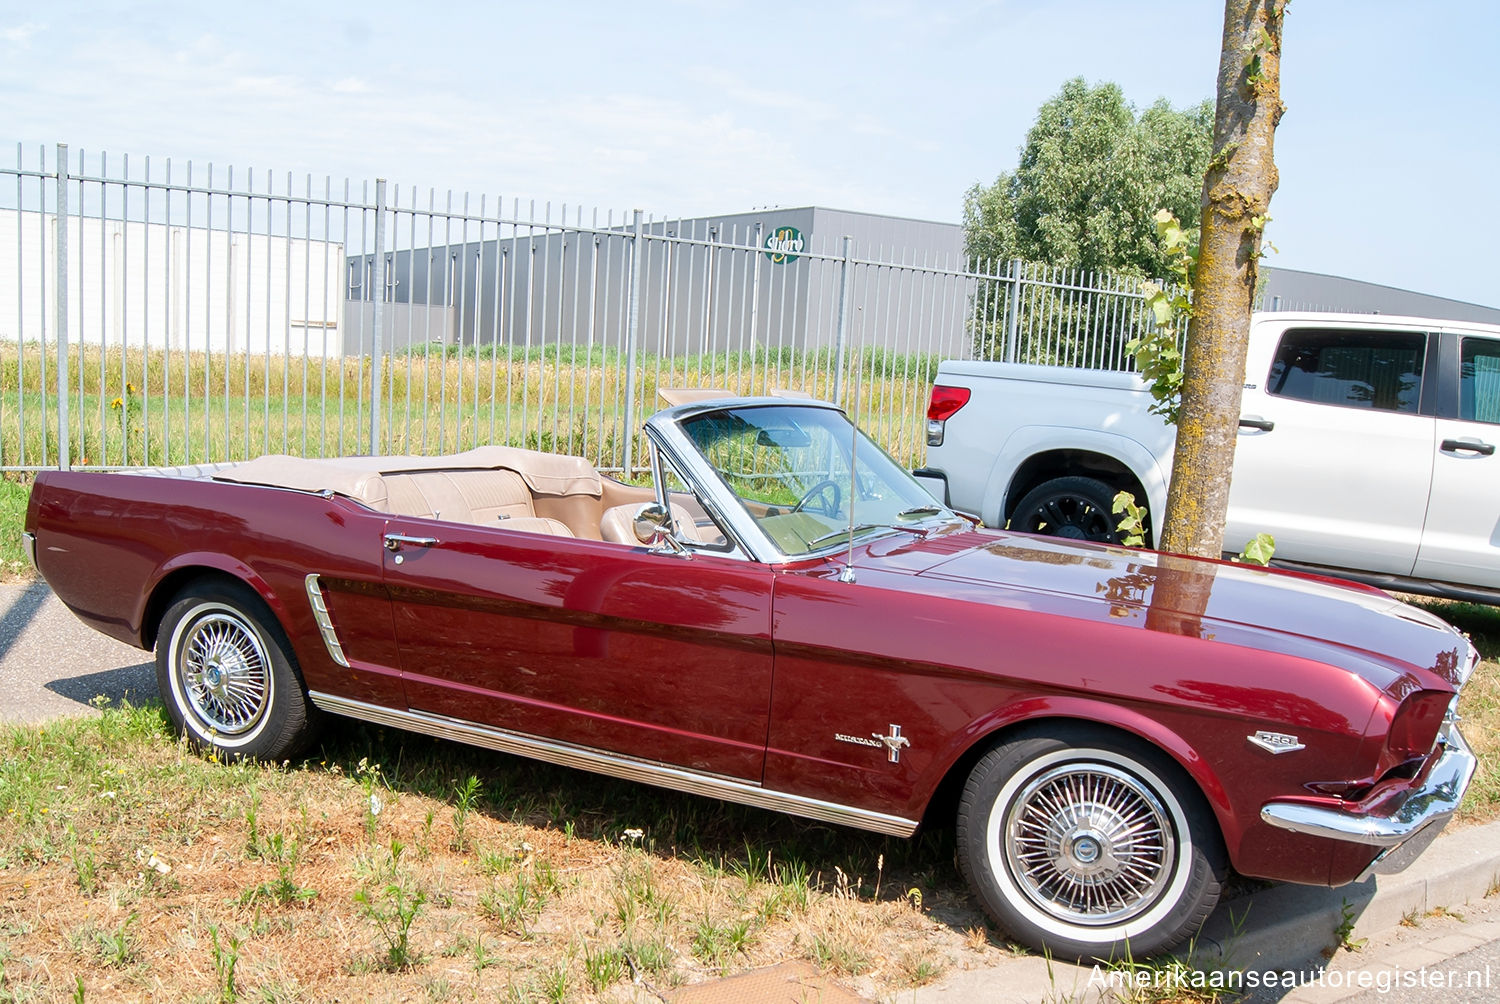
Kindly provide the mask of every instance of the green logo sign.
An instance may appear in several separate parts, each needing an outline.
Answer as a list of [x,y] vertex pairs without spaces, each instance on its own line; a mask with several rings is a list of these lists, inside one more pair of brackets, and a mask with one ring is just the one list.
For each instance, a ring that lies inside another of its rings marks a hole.
[[773,264],[784,264],[797,260],[798,254],[804,250],[805,242],[802,233],[794,227],[777,227],[765,240],[766,255]]

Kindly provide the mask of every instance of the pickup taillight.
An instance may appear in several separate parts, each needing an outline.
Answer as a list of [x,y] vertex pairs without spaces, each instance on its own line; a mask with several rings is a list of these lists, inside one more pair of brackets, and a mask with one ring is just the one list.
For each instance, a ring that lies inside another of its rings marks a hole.
[[934,385],[931,394],[927,411],[927,426],[926,441],[928,446],[942,446],[946,420],[968,403],[972,394],[970,388]]

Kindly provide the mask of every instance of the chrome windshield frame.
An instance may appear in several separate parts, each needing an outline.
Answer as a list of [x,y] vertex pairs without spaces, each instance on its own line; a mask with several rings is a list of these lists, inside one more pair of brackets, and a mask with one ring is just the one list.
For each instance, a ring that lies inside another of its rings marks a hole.
[[[782,564],[827,558],[843,553],[849,546],[848,538],[841,534],[824,547],[804,553],[790,554],[783,551],[761,527],[682,428],[683,422],[700,415],[723,411],[759,408],[806,408],[836,412],[852,423],[843,409],[829,402],[778,397],[727,397],[722,399],[687,403],[658,412],[645,422],[645,432],[654,449],[662,450],[672,461],[679,474],[685,479],[706,509],[723,519],[726,527],[752,559],[767,564]],[[890,533],[904,533],[902,528],[888,527],[884,533],[874,532],[856,535],[856,541],[866,541]]]

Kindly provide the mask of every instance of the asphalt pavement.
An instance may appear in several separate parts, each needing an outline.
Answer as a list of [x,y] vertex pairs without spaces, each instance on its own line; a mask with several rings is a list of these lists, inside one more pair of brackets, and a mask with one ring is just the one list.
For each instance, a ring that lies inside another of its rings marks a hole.
[[0,681],[6,697],[0,704],[0,722],[35,722],[61,715],[97,712],[91,702],[101,698],[113,705],[125,698],[144,699],[157,695],[153,655],[100,634],[85,626],[61,603],[43,581],[0,583]]

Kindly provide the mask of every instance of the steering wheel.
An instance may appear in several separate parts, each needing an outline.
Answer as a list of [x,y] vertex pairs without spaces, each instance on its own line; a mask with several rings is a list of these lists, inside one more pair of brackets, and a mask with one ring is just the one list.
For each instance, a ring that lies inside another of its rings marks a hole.
[[[831,518],[835,517],[839,511],[842,495],[840,485],[831,479],[825,479],[816,483],[804,494],[791,511],[795,513],[810,508],[814,511]],[[826,496],[820,505],[809,505],[820,496]]]

